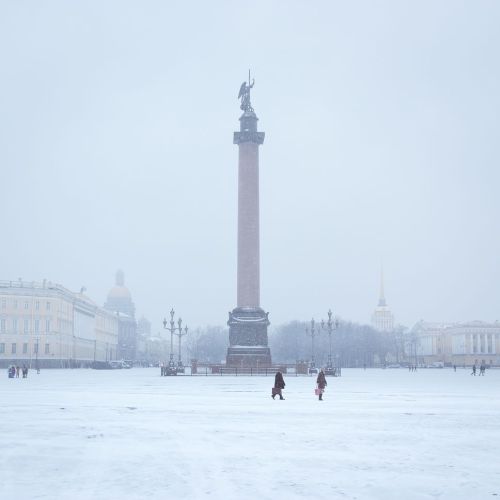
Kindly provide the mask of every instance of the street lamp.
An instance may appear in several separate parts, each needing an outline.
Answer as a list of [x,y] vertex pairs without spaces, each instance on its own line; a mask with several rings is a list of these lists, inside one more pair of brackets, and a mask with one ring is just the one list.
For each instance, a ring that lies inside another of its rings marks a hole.
[[187,335],[188,331],[188,327],[186,326],[183,330],[182,327],[182,322],[181,318],[179,318],[178,323],[178,328],[177,333],[174,334],[177,335],[179,344],[178,347],[178,354],[177,373],[184,373],[185,369],[181,359],[181,341],[183,336]]
[[338,329],[339,323],[338,317],[332,320],[332,312],[330,309],[328,312],[328,321],[325,323],[322,319],[321,324],[322,329],[326,329],[329,337],[329,352],[327,365],[325,369],[325,375],[340,376],[340,368],[334,366],[332,359],[332,335],[333,331]]
[[[171,308],[170,315],[170,322],[164,319],[163,323],[164,329],[170,332],[170,357],[168,365],[165,371],[165,375],[169,376],[172,375],[177,375],[177,373],[184,373],[184,367],[181,360],[181,337],[187,335],[188,330],[186,326],[184,330],[182,330],[182,320],[183,319],[179,318],[176,325],[174,319],[175,311]],[[177,368],[174,361],[174,357],[173,336],[176,335],[179,337],[179,355]]]
[[[165,317],[163,323],[164,329],[170,332],[170,357],[168,365],[166,368],[165,375],[171,376],[172,375],[177,375],[174,359],[173,346],[173,336],[176,329],[174,318],[175,311],[174,313],[173,307],[170,312],[170,322],[168,323]],[[170,326],[166,325],[170,324]]]
[[315,327],[315,322],[314,317],[311,321],[311,325],[310,330],[306,327],[305,333],[311,337],[311,359],[309,369],[309,373],[311,374],[319,372],[315,366],[315,364],[314,351],[315,353],[314,345],[314,341],[315,337],[318,332]]
[[38,375],[40,372],[38,360],[39,341],[39,338],[38,336],[35,338],[36,342],[35,346],[36,362],[35,361],[37,373]]

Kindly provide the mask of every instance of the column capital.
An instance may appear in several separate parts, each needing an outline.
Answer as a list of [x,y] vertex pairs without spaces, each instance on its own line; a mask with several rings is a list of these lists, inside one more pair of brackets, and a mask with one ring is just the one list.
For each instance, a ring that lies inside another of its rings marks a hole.
[[238,145],[243,143],[250,142],[260,145],[264,143],[265,134],[264,132],[250,131],[241,131],[239,132],[234,132],[233,143]]

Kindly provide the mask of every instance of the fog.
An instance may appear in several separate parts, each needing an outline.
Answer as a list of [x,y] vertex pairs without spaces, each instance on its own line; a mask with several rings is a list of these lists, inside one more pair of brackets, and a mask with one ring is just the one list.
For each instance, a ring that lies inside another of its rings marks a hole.
[[411,326],[418,319],[449,321],[500,319],[499,145],[500,89],[500,3],[492,1],[407,2],[259,1],[245,2],[0,2],[0,279],[51,280],[76,291],[85,285],[89,297],[103,305],[117,269],[122,268],[139,316],[145,314],[157,330],[172,305],[189,326],[224,324],[236,301],[237,146],[232,144],[232,134],[239,126],[238,90],[250,67],[255,80],[251,101],[267,136],[260,155],[261,209],[261,302],[273,325],[296,319],[325,316],[328,309],[351,321],[368,322],[377,302],[381,262],[384,266],[386,298],[398,322]]

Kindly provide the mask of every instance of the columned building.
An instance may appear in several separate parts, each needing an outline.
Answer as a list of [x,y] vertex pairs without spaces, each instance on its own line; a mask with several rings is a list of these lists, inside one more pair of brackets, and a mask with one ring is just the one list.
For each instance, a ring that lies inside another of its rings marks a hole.
[[115,277],[115,286],[109,291],[106,303],[104,304],[104,308],[116,314],[118,322],[118,358],[126,360],[135,360],[137,352],[137,324],[135,318],[135,307],[129,290],[125,285],[123,271],[118,270]]
[[383,269],[381,270],[380,285],[380,291],[378,304],[372,316],[372,325],[376,330],[384,332],[389,332],[394,330],[394,317],[386,302],[384,291],[384,284]]
[[116,315],[98,306],[82,293],[75,293],[60,285],[45,280],[41,282],[26,282],[20,281],[0,281],[0,367],[12,364],[21,365],[25,364],[29,367],[69,367],[88,366],[95,362],[103,362],[116,359],[118,338],[118,322]]
[[437,362],[447,365],[467,366],[484,363],[491,366],[500,366],[500,322],[489,323],[480,321],[472,321],[464,323],[430,323],[421,321],[412,328],[409,338],[409,342],[414,344],[414,350],[417,355],[419,363],[430,364]]

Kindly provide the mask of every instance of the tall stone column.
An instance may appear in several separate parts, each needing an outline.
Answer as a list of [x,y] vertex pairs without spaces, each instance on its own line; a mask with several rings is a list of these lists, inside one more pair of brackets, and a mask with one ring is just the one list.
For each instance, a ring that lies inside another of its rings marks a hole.
[[250,90],[254,84],[243,83],[240,90],[242,101],[241,108],[244,112],[240,119],[240,131],[234,133],[234,142],[239,148],[238,191],[238,242],[237,287],[237,306],[229,315],[228,325],[230,345],[228,349],[226,361],[227,365],[239,367],[266,367],[271,365],[271,357],[268,345],[267,328],[269,324],[268,315],[260,306],[260,250],[259,227],[259,146],[263,144],[265,134],[257,130],[258,119],[250,103]]

